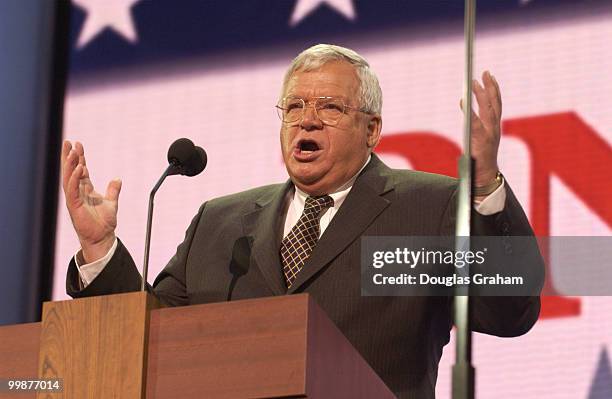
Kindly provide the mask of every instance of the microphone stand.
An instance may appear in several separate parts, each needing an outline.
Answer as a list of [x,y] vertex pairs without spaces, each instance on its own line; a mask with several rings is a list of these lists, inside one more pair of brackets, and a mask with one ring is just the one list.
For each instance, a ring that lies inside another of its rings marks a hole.
[[[463,152],[458,163],[459,184],[458,189],[455,241],[455,251],[470,251],[471,217],[473,180],[472,175],[474,162],[471,156],[471,128],[473,49],[474,32],[476,8],[476,0],[465,0],[464,32],[465,42],[465,51],[463,103],[464,116],[463,135]],[[471,341],[469,285],[465,286],[454,286],[454,324],[456,328],[456,357],[452,372],[452,399],[473,399],[475,394],[475,370],[471,363]],[[470,276],[469,265],[459,269],[455,263],[454,272],[463,277]]]
[[176,163],[170,163],[151,191],[149,197],[147,222],[145,243],[143,267],[141,291],[146,291],[149,257],[150,246],[152,226],[152,220],[154,204],[154,196],[166,178],[167,177],[178,173]]

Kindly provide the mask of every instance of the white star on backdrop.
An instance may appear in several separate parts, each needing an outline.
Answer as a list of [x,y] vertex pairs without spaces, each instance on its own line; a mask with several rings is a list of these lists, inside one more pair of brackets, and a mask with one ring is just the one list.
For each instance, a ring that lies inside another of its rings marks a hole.
[[72,1],[87,13],[83,28],[81,30],[77,43],[77,48],[83,47],[102,31],[108,27],[132,43],[136,42],[138,39],[134,26],[133,19],[130,11],[132,6],[140,0],[74,0]]
[[297,0],[294,10],[289,23],[290,26],[294,26],[320,6],[325,4],[350,20],[354,20],[356,18],[356,14],[354,8],[353,0]]

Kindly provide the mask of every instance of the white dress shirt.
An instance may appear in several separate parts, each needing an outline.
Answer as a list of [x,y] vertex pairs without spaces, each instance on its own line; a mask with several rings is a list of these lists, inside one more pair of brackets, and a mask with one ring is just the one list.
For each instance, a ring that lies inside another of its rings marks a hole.
[[[359,171],[349,180],[333,192],[328,194],[334,201],[334,205],[324,211],[320,217],[320,236],[321,236],[343,203],[350,191],[357,177],[370,161],[371,155]],[[80,249],[75,256],[75,262],[84,288],[96,278],[108,263],[114,254],[117,246],[117,241],[116,239],[109,251],[103,258],[88,264],[84,264]],[[503,182],[496,190],[481,201],[474,201],[474,207],[477,212],[483,215],[491,215],[499,212],[503,210],[506,198],[505,182]],[[294,194],[291,198],[285,219],[283,237],[287,235],[300,218],[305,206],[305,201],[308,196],[305,192],[294,186],[295,188]]]
[[[357,177],[370,161],[371,157],[370,155],[359,171],[345,183],[333,192],[328,194],[333,199],[334,203],[333,207],[328,208],[321,213],[320,217],[320,232],[319,237],[321,236],[343,203],[351,189]],[[296,186],[295,186],[294,194],[288,207],[287,214],[285,219],[283,237],[286,237],[302,215],[308,195]]]

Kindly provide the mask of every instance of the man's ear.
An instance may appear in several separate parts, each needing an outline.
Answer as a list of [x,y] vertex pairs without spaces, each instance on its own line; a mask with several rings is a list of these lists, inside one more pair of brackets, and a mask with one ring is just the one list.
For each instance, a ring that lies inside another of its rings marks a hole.
[[382,119],[380,115],[370,115],[367,124],[367,142],[368,148],[373,149],[378,143],[380,139],[381,135],[382,123]]

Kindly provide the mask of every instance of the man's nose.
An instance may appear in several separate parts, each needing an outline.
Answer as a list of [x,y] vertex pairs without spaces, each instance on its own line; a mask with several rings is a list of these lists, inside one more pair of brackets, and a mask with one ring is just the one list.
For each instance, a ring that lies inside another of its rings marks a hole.
[[301,128],[307,130],[322,129],[323,125],[322,121],[318,117],[316,112],[315,105],[307,104],[304,109],[304,113],[300,125]]

